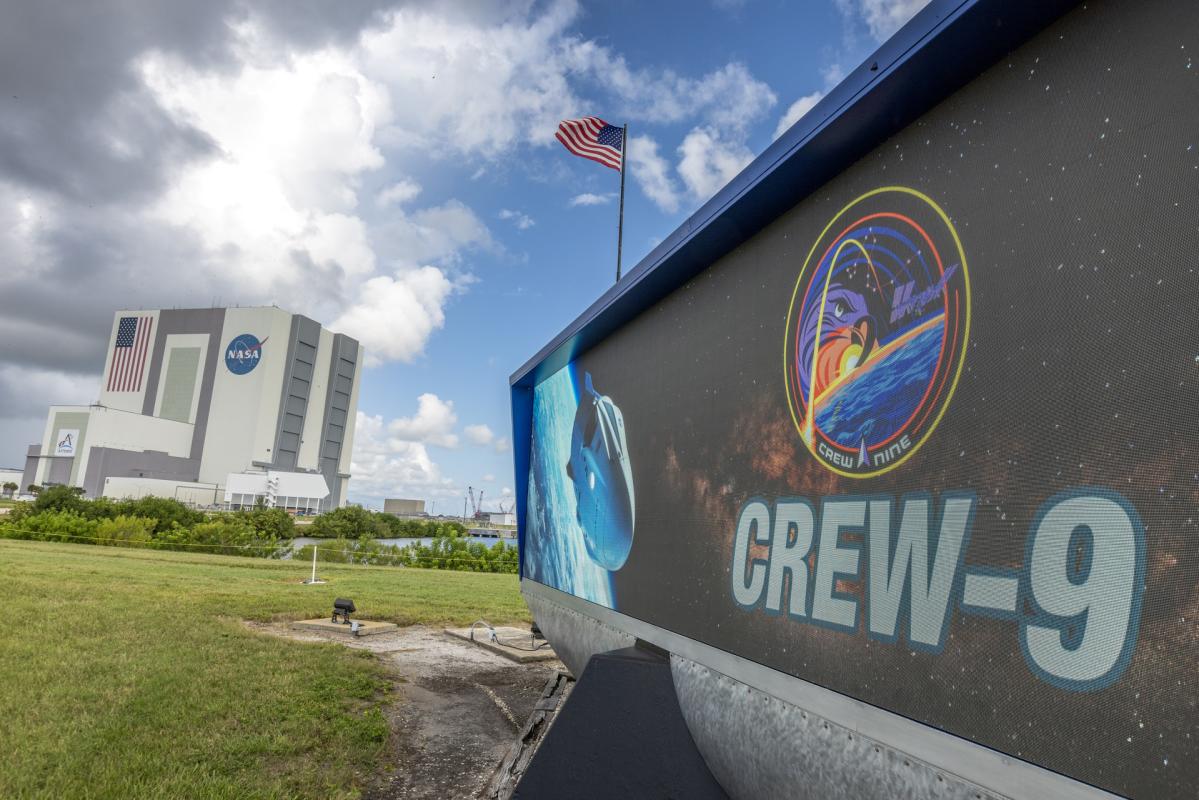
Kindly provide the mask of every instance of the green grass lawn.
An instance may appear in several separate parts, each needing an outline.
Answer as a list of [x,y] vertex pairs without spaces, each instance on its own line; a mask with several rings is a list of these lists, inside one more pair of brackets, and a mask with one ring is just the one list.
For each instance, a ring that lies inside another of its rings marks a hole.
[[382,710],[389,684],[372,655],[335,645],[301,644],[248,631],[240,620],[288,620],[327,615],[335,595],[354,598],[362,617],[397,622],[466,625],[483,616],[494,623],[529,620],[515,575],[329,565],[318,569],[328,585],[303,586],[307,565],[256,559],[91,546],[0,540],[0,731],[0,798],[131,798],[353,797],[367,783],[384,752],[388,731]]

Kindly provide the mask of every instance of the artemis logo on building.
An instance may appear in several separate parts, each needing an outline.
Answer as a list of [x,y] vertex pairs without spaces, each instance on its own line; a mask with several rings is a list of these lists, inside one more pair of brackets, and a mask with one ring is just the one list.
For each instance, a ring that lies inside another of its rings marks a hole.
[[76,446],[79,435],[79,429],[63,429],[58,431],[55,453],[56,456],[74,456],[76,451]]
[[242,334],[234,338],[226,348],[225,363],[230,372],[236,375],[243,375],[252,371],[259,363],[263,346],[269,338],[264,339],[260,342],[253,334]]

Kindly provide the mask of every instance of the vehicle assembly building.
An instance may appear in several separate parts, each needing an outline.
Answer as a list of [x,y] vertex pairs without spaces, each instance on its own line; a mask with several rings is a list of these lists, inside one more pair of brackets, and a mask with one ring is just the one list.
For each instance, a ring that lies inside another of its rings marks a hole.
[[[98,400],[94,405],[50,407],[41,442],[30,446],[21,484],[61,484],[82,487],[88,496],[167,496],[202,504],[229,502],[229,480],[244,473],[269,475],[260,493],[239,485],[234,499],[261,498],[269,505],[316,511],[345,503],[364,348],[355,339],[323,328],[314,320],[273,307],[121,311],[115,312]],[[303,486],[302,495],[292,497],[287,486]]]

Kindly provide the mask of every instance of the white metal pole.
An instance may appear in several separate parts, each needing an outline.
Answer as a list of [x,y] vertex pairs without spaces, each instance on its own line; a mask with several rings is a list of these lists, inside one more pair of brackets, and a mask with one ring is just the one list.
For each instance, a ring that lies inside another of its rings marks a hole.
[[616,282],[619,282],[621,275],[621,266],[623,231],[623,222],[625,179],[627,162],[628,142],[628,125],[626,124],[623,129],[621,147],[620,176],[621,174],[618,225],[618,242],[616,276]]
[[313,548],[313,552],[312,573],[311,582],[315,583],[317,579],[316,573],[317,553],[317,545],[318,544],[314,543]]

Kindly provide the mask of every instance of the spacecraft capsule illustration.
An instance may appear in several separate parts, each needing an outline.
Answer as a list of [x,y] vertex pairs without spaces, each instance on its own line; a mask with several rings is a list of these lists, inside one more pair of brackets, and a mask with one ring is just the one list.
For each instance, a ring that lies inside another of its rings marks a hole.
[[633,482],[622,412],[609,397],[594,390],[590,373],[584,373],[584,390],[575,414],[567,473],[573,482],[577,504],[577,517],[589,556],[603,568],[613,571],[621,569],[629,554],[634,536],[635,502]]

